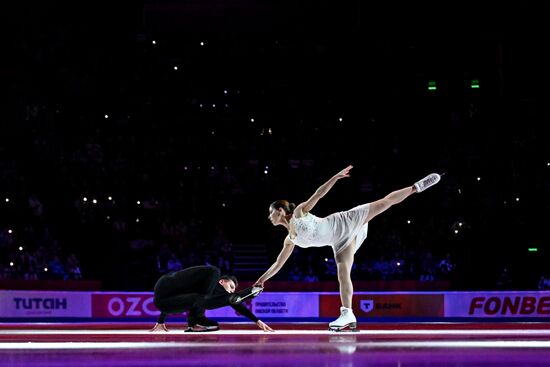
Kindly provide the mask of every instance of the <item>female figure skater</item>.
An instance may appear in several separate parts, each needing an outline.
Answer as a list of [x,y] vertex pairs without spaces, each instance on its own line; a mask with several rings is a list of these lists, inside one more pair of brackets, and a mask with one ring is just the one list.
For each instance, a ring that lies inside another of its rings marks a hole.
[[288,231],[288,235],[285,239],[283,247],[274,264],[255,282],[255,286],[263,286],[265,282],[276,274],[282,267],[290,256],[295,245],[305,248],[310,247],[332,246],[337,266],[341,302],[340,317],[328,325],[331,330],[341,330],[348,327],[354,331],[356,327],[356,318],[353,313],[352,306],[353,285],[351,279],[351,271],[355,253],[367,236],[368,222],[372,219],[392,206],[401,202],[413,193],[419,193],[436,184],[441,178],[440,174],[433,173],[412,185],[392,192],[382,199],[369,203],[357,206],[349,210],[335,213],[323,218],[313,215],[311,211],[317,203],[332,187],[339,180],[348,176],[352,166],[350,165],[335,175],[317,189],[315,193],[306,201],[297,206],[285,200],[274,201],[269,208],[269,218],[273,225],[283,225]]

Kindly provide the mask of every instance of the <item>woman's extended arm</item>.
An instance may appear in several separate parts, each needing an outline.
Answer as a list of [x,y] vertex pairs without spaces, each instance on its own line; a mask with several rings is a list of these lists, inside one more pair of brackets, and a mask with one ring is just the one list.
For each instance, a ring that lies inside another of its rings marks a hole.
[[259,286],[263,287],[263,283],[275,275],[281,269],[288,259],[292,253],[294,248],[294,245],[287,237],[284,242],[283,248],[277,258],[274,264],[253,284]]
[[318,201],[320,199],[331,189],[336,182],[338,180],[345,177],[349,177],[349,171],[354,167],[350,165],[332,177],[325,183],[319,187],[313,195],[306,201],[298,205],[294,211],[294,215],[299,218],[311,211]]

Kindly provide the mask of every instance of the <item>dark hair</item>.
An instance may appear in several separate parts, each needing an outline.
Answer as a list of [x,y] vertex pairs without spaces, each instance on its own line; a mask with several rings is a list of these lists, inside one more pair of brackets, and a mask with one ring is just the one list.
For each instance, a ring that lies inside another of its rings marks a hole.
[[286,200],[277,200],[270,205],[270,208],[277,210],[281,208],[283,208],[286,214],[292,214],[296,206],[294,203],[291,203]]
[[236,277],[232,275],[222,275],[220,278],[220,280],[225,280],[229,281],[230,280],[234,282],[236,287],[238,286],[238,282]]

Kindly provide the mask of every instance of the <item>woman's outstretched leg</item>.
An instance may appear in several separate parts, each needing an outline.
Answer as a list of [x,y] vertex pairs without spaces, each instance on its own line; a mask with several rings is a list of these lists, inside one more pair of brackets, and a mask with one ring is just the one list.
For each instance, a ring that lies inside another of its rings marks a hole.
[[400,203],[412,194],[417,192],[421,192],[439,182],[441,175],[433,173],[420,180],[413,185],[392,192],[382,199],[370,203],[369,212],[367,217],[365,223],[382,213],[394,205]]
[[411,186],[398,190],[394,191],[389,194],[383,198],[370,203],[369,212],[367,217],[364,223],[368,222],[375,217],[388,209],[392,206],[401,202],[412,194],[416,192],[415,186]]

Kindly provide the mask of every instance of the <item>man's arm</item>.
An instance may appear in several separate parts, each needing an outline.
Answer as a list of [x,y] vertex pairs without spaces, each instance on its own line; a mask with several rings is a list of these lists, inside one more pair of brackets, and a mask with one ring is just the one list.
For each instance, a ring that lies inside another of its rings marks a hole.
[[231,305],[232,308],[240,314],[246,317],[257,324],[259,328],[265,331],[275,331],[262,321],[257,318],[251,311],[242,304],[237,304],[239,305]]
[[165,320],[167,315],[165,312],[161,312],[157,320],[157,322],[153,328],[148,331],[152,332],[163,331],[167,332],[169,331],[166,326],[165,324]]
[[148,331],[151,332],[157,332],[161,331],[165,332],[169,332],[169,331],[164,323],[158,324],[160,323],[156,323],[154,327]]

